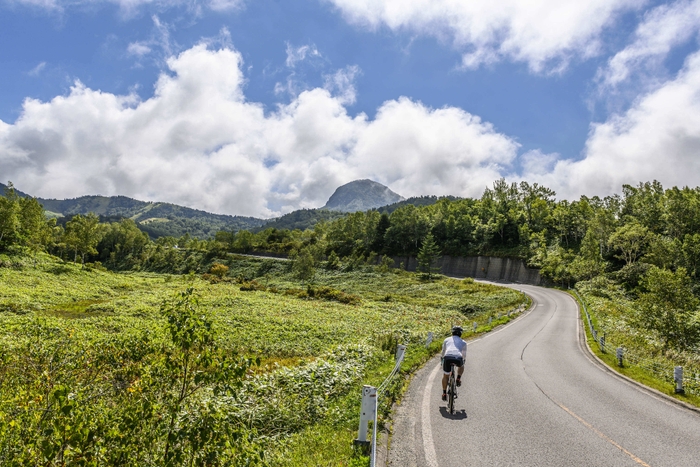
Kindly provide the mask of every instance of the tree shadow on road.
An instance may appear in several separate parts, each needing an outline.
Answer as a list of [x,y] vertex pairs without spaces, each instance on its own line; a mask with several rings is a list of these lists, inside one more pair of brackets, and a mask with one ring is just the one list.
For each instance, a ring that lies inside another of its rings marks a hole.
[[465,410],[465,409],[455,411],[452,415],[451,415],[446,407],[440,407],[440,412],[444,419],[445,418],[455,420],[462,420],[467,419],[468,416]]

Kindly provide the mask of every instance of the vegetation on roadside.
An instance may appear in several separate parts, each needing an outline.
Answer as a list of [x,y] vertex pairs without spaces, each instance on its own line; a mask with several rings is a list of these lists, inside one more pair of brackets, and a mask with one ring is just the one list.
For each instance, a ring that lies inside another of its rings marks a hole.
[[[381,382],[391,370],[396,343],[410,344],[402,374],[412,371],[437,349],[423,346],[428,331],[444,336],[453,323],[479,323],[485,327],[489,319],[520,304],[524,297],[516,291],[441,277],[429,282],[414,274],[364,265],[347,272],[319,267],[312,282],[302,286],[290,262],[229,256],[211,261],[207,274],[113,273],[91,263],[81,266],[40,253],[35,256],[0,253],[0,465],[367,465],[352,452],[352,440],[356,435],[361,385]],[[400,377],[384,396],[386,408],[400,391],[404,381]]]

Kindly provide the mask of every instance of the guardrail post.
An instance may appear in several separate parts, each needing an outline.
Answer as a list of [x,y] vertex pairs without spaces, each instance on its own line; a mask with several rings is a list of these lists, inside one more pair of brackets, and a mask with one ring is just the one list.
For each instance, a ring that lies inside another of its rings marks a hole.
[[489,325],[493,324],[492,323],[492,318],[490,315],[488,322]]
[[478,325],[477,322],[474,322],[473,325],[473,332],[476,333]]
[[605,347],[606,335],[604,332],[603,335],[600,339],[600,343],[599,341],[601,352],[604,353],[605,353]]
[[428,333],[425,346],[427,347],[432,343],[434,336],[433,332],[428,332]]
[[621,367],[623,367],[623,361],[624,351],[622,347],[618,347],[616,350],[616,354],[618,362],[618,366]]
[[683,367],[681,366],[676,366],[674,369],[674,380],[676,383],[675,393],[678,394],[685,394],[685,391],[683,385]]
[[371,443],[367,439],[368,426],[369,422],[374,420],[374,418],[376,407],[377,389],[375,387],[364,385],[362,392],[362,398],[358,438],[354,440],[354,445],[360,448],[365,454],[369,453],[370,445]]
[[403,359],[406,347],[406,345],[403,345],[399,344],[398,346],[397,344],[396,361],[399,362],[403,360]]

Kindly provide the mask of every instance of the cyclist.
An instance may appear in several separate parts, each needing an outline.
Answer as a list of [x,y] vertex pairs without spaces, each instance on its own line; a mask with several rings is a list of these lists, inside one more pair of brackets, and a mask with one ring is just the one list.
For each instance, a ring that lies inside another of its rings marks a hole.
[[458,373],[456,383],[457,386],[461,386],[461,377],[464,371],[464,362],[466,358],[467,344],[461,337],[463,329],[459,326],[452,327],[452,335],[444,340],[442,348],[443,375],[442,382],[443,391],[442,396],[443,401],[447,400],[447,393],[446,393],[448,381],[451,370],[451,365],[454,363],[458,368]]

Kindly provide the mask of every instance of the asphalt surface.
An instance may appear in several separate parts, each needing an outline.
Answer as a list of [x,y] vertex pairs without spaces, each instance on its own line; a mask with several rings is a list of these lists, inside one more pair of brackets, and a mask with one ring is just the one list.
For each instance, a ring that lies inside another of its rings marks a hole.
[[450,415],[441,399],[441,373],[438,356],[416,374],[402,403],[396,411],[387,464],[393,467],[436,466],[608,466],[700,467],[700,414],[681,407],[611,374],[595,361],[585,348],[577,307],[573,299],[563,292],[533,286],[513,285],[533,298],[533,307],[523,316],[469,344],[463,385],[458,392],[455,414]]

